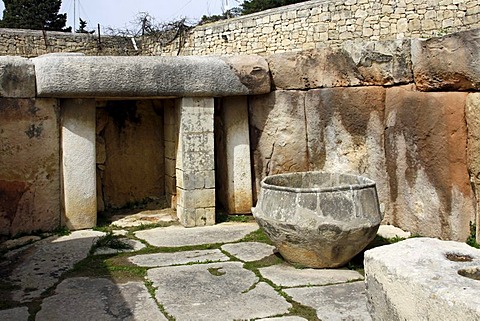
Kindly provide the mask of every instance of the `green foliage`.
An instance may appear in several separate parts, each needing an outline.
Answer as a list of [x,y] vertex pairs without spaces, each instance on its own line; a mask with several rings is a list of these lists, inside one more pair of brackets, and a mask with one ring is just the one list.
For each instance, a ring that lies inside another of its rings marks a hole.
[[5,7],[3,14],[3,18],[0,22],[0,27],[5,28],[29,29],[42,30],[71,32],[71,27],[65,29],[67,18],[67,14],[58,14],[61,4],[61,0],[3,0]]
[[91,252],[93,253],[96,248],[100,248],[105,247],[114,249],[119,250],[129,250],[133,248],[131,245],[122,241],[122,238],[125,239],[125,238],[119,236],[115,235],[110,231],[105,235],[99,238],[94,245]]
[[269,9],[283,6],[298,3],[308,1],[306,0],[247,0],[241,5],[242,9],[242,14],[249,14]]
[[96,31],[88,31],[86,27],[87,27],[87,22],[84,20],[80,18],[79,19],[79,28],[76,30],[74,31],[77,33],[89,33],[91,34],[95,32]]
[[466,243],[471,246],[475,248],[480,249],[480,244],[476,242],[476,224],[470,222],[470,236],[467,238]]

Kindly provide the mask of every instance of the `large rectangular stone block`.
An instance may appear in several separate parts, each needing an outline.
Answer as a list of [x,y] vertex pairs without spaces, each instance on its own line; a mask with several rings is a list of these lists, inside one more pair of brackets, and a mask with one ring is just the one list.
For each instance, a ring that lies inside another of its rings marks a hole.
[[417,92],[412,85],[387,89],[386,102],[386,154],[391,206],[386,216],[387,222],[420,235],[465,241],[469,233],[469,223],[475,219],[474,195],[470,183],[467,156],[467,129],[465,119],[465,106],[467,94],[458,92],[444,93],[431,93]]
[[91,99],[86,100],[82,99],[67,99],[62,101],[61,107],[62,117],[62,171],[63,204],[64,211],[62,219],[62,224],[72,230],[90,228],[96,226],[97,214],[96,158],[95,146],[96,144],[96,122],[95,111],[96,107],[95,100]]
[[0,97],[15,98],[32,98],[36,97],[36,82],[34,65],[32,61],[22,57],[2,56],[0,59]]
[[60,160],[59,111],[57,99],[12,99],[0,98],[0,235],[12,236],[21,233],[29,233],[40,230],[50,231],[60,226],[61,209],[60,188]]
[[309,169],[362,175],[376,181],[382,212],[389,204],[389,189],[386,172],[386,163],[384,145],[384,137],[385,87],[351,87],[349,88],[328,88],[307,91],[305,105]]
[[476,201],[476,234],[477,242],[480,243],[480,217],[479,213],[480,207],[480,200],[478,196],[480,193],[480,93],[471,93],[467,96],[466,107],[466,118],[468,130],[468,167],[472,182],[475,189]]

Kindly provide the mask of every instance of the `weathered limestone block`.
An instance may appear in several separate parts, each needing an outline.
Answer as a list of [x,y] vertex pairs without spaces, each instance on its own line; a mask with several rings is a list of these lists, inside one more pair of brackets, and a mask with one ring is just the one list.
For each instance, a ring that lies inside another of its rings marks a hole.
[[384,117],[385,89],[381,87],[357,87],[353,88],[330,88],[311,90],[306,93],[305,108],[307,126],[309,170],[319,170],[336,173],[349,173],[362,175],[376,181],[382,212],[389,202],[389,191],[386,170],[386,165],[384,145]]
[[96,134],[95,127],[96,123],[95,112],[96,107],[94,99],[67,99],[62,101],[61,112],[62,110],[62,132],[61,136],[62,156],[62,167],[64,207],[64,211],[62,219],[62,224],[68,228],[74,230],[94,227],[96,225],[97,213],[97,205],[96,166],[96,154],[95,150],[96,138]]
[[474,197],[470,183],[467,162],[467,130],[465,120],[465,109],[466,93],[424,93],[415,91],[413,85],[387,89],[386,102],[386,125],[385,140],[388,177],[390,186],[390,200],[391,206],[387,211],[385,221],[408,231],[421,235],[463,241],[469,236],[469,223],[475,219]]
[[269,175],[282,173],[308,170],[307,146],[305,116],[305,92],[299,91],[276,91],[266,95],[251,97],[249,106],[251,133],[251,145],[254,163],[254,173],[256,185],[256,191],[258,194],[260,181],[265,177]]
[[103,191],[106,207],[120,208],[132,203],[144,201],[148,198],[153,199],[160,197],[165,194],[165,186],[164,182],[165,168],[163,140],[163,111],[161,106],[156,106],[154,101],[147,100],[141,101],[110,101],[105,109],[110,119],[105,128],[106,158],[103,185]]
[[35,100],[25,99],[9,99],[1,98],[0,103],[0,235],[14,235],[20,233],[27,233],[37,230],[50,231],[60,226],[60,167],[58,103],[53,99],[39,99]]
[[471,179],[475,189],[475,195],[477,195],[476,206],[476,211],[477,215],[476,220],[476,226],[477,230],[476,232],[477,242],[480,242],[480,217],[479,213],[480,205],[478,195],[480,195],[480,93],[472,93],[467,96],[466,107],[466,118],[468,130],[468,166]]
[[272,75],[273,81],[273,85],[278,89],[306,89],[328,87],[337,87],[356,86],[362,84],[363,78],[349,54],[343,50],[327,48],[316,50],[311,50],[299,52],[292,52],[276,54],[272,55],[267,58]]
[[365,252],[365,272],[367,288],[368,309],[374,320],[410,321],[437,320],[480,320],[480,285],[478,278],[480,259],[480,250],[474,248],[462,243],[425,238],[413,238],[391,245],[378,247]]
[[36,94],[35,83],[35,71],[33,63],[29,60],[21,57],[4,56],[0,58],[0,97],[17,98],[34,98]]
[[426,40],[422,40],[416,39],[412,41],[412,59],[415,81],[419,89],[424,91],[441,90],[480,90],[480,29],[451,34],[443,37],[433,38]]
[[[217,168],[217,170],[225,173],[224,178],[225,200],[224,200],[228,213],[233,214],[243,214],[251,212],[252,202],[252,181],[249,132],[248,101],[248,97],[229,97],[222,101],[221,111],[224,134],[222,138],[225,158],[224,163],[225,168]],[[217,164],[218,162],[218,152],[217,154]]]
[[243,95],[268,93],[270,89],[268,82],[269,76],[266,62],[261,57],[223,58],[212,56],[205,57],[195,56],[169,57],[118,57],[69,55],[65,54],[59,55],[55,54],[43,56],[33,59],[37,77],[37,93],[39,97],[86,98],[87,97],[185,97],[210,97]]
[[354,42],[350,41],[343,44],[343,49],[347,51],[351,56],[363,78],[364,84],[373,85],[391,85],[409,83],[413,82],[413,77],[411,60],[410,56],[411,50],[411,42],[408,40],[379,41],[368,41]]
[[177,205],[177,215],[181,224],[187,227],[211,225],[215,224],[215,184],[214,127],[214,98],[192,98],[177,99],[177,104],[179,136],[176,159]]

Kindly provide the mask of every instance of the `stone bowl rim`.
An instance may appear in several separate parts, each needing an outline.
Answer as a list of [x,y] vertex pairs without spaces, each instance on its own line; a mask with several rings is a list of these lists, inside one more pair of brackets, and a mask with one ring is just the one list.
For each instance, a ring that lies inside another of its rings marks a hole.
[[[261,181],[260,185],[262,189],[276,190],[279,191],[299,193],[324,193],[341,191],[352,190],[360,190],[370,188],[376,188],[376,183],[371,179],[361,175],[352,174],[348,173],[341,173],[318,171],[305,171],[303,172],[296,172],[286,173],[280,174],[270,175],[266,177]],[[273,178],[278,177],[285,177],[294,176],[307,173],[312,174],[334,174],[343,176],[358,177],[362,178],[366,183],[360,184],[342,185],[338,186],[328,187],[324,187],[304,188],[280,186],[266,183],[266,181]]]

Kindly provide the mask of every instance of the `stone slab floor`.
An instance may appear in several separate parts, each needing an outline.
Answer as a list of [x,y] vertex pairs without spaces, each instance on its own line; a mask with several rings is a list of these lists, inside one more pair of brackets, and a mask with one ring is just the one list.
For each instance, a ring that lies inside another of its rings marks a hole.
[[210,227],[187,229],[176,225],[164,227],[126,227],[112,231],[112,226],[100,231],[77,231],[65,236],[43,236],[42,240],[27,238],[25,242],[33,242],[14,249],[3,249],[0,264],[0,321],[39,320],[43,321],[70,320],[250,320],[290,321],[309,320],[371,320],[366,308],[365,288],[362,275],[356,271],[347,269],[323,270],[307,269],[285,263],[254,222],[246,223],[225,223]]

